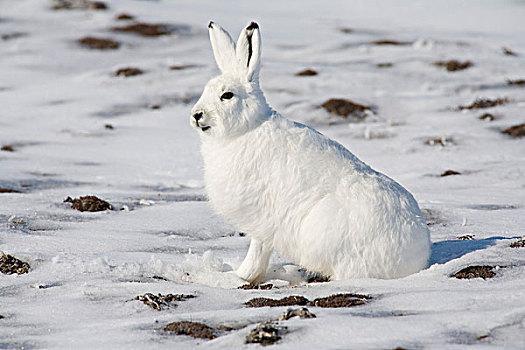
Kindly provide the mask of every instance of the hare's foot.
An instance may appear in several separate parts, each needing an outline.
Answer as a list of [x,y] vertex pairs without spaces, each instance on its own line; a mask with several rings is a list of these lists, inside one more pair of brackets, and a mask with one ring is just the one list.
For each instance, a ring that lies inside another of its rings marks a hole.
[[240,266],[235,272],[238,276],[247,281],[251,283],[256,283],[260,281],[264,276],[268,265],[269,259],[271,253],[271,249],[266,245],[256,239],[252,238],[248,252],[243,262]]

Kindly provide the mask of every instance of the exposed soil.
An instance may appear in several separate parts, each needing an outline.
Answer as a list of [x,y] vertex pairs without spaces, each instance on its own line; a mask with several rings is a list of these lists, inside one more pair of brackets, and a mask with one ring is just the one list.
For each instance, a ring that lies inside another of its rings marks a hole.
[[456,142],[452,139],[450,138],[446,138],[442,137],[444,138],[433,138],[426,141],[425,142],[426,145],[435,146],[437,145],[445,147],[446,146],[454,145],[455,143]]
[[0,187],[0,193],[21,193],[20,191],[13,189]]
[[307,308],[303,307],[301,308],[291,309],[283,313],[279,318],[280,321],[287,320],[294,317],[307,318],[316,318],[316,315],[310,312]]
[[104,2],[98,1],[76,0],[54,0],[52,8],[54,10],[67,10],[78,9],[99,10],[104,10],[108,8]]
[[457,239],[460,240],[474,240],[474,235],[467,234],[467,235],[458,236]]
[[0,37],[3,41],[7,41],[16,39],[27,36],[29,34],[22,32],[14,32],[10,33],[2,34]]
[[158,311],[160,311],[164,308],[177,307],[176,301],[183,301],[187,299],[193,298],[196,296],[192,295],[176,294],[175,295],[171,294],[163,295],[161,294],[155,295],[151,293],[146,293],[146,294],[135,297],[135,300],[138,300]]
[[273,284],[266,284],[262,285],[256,284],[244,284],[246,285],[239,286],[238,289],[249,290],[269,290],[273,288]]
[[128,67],[124,68],[121,68],[117,70],[114,74],[116,76],[121,76],[128,77],[133,76],[140,75],[144,73],[141,69],[134,67]]
[[246,343],[258,343],[264,346],[270,345],[275,343],[281,339],[281,335],[287,331],[287,327],[278,326],[275,322],[266,322],[265,323],[261,323],[251,330],[250,332],[246,337]]
[[461,173],[457,171],[451,170],[447,170],[445,171],[439,176],[444,177],[454,175],[461,175]]
[[525,247],[525,238],[522,238],[517,241],[510,244],[510,247],[514,248],[518,248]]
[[120,43],[114,40],[105,38],[87,37],[85,37],[78,40],[78,43],[83,46],[90,49],[105,50],[111,50],[118,49],[120,45]]
[[312,273],[307,279],[307,283],[323,283],[330,282],[330,277],[317,273]]
[[168,68],[171,70],[183,70],[191,68],[194,68],[198,66],[196,65],[188,64],[186,65],[172,65]]
[[392,40],[388,39],[383,39],[385,40],[381,40],[373,41],[372,43],[373,45],[384,46],[390,45],[393,46],[405,46],[413,44],[411,42],[403,41]]
[[344,118],[351,116],[357,120],[361,120],[365,119],[367,115],[367,111],[372,111],[371,107],[363,105],[344,99],[333,98],[328,100],[322,104],[322,107],[332,114],[340,116]]
[[297,76],[314,76],[318,74],[318,72],[312,69],[306,69],[294,74]]
[[327,308],[337,308],[350,307],[364,304],[367,300],[372,299],[372,297],[358,294],[346,293],[348,294],[336,294],[322,298],[318,298],[312,301],[302,296],[293,295],[277,300],[268,298],[260,297],[252,299],[244,304],[248,307],[267,307],[290,306],[311,306]]
[[508,103],[510,101],[506,98],[499,98],[495,99],[479,99],[475,100],[472,104],[465,106],[459,106],[458,108],[461,110],[468,109],[470,110],[475,109],[479,109],[488,108]]
[[487,113],[482,114],[479,118],[481,120],[485,120],[492,121],[496,119],[496,118],[493,114]]
[[114,18],[117,20],[133,20],[135,18],[134,16],[127,13],[120,13]]
[[114,130],[114,126],[111,124],[106,124],[105,123],[104,128],[110,130]]
[[148,108],[152,110],[156,110],[161,109],[161,106],[157,104],[152,104],[154,105],[150,105]]
[[150,24],[139,22],[140,23],[135,23],[123,26],[117,27],[112,28],[113,31],[131,33],[147,37],[152,37],[164,35],[169,35],[173,32],[168,25],[164,24]]
[[393,63],[389,62],[384,62],[376,64],[376,67],[381,68],[389,68],[393,66]]
[[28,273],[30,268],[29,264],[18,259],[11,255],[7,255],[2,253],[0,257],[0,272],[4,274],[15,274],[15,273],[19,275],[23,274]]
[[502,130],[502,133],[507,134],[512,137],[517,138],[525,137],[525,123],[517,125]]
[[14,152],[15,150],[13,146],[11,145],[3,145],[0,149],[2,151],[10,152]]
[[461,62],[457,60],[450,60],[448,61],[437,61],[433,63],[436,66],[441,67],[445,67],[447,71],[451,71],[449,72],[464,70],[474,65],[471,61],[467,61]]
[[512,86],[524,86],[525,84],[525,79],[519,79],[517,80],[507,80],[507,85]]
[[214,333],[214,329],[202,323],[186,321],[180,321],[171,323],[165,326],[164,331],[172,333],[178,335],[185,335],[190,336],[194,338],[207,339],[213,339],[217,337]]
[[503,47],[502,50],[505,55],[512,56],[517,56],[517,52],[516,54],[514,51],[507,47]]
[[489,278],[493,278],[497,274],[493,271],[494,267],[492,266],[469,266],[451,275],[450,277],[454,277],[460,279],[464,279],[481,278],[485,279]]
[[354,32],[354,29],[350,28],[348,28],[344,27],[346,28],[342,28],[338,29],[341,30],[339,31],[346,34],[350,34]]
[[112,208],[111,204],[103,200],[102,200],[95,196],[85,196],[73,199],[71,197],[67,197],[64,202],[72,203],[72,208],[78,210],[82,212],[86,211],[93,212],[108,210],[111,210]]

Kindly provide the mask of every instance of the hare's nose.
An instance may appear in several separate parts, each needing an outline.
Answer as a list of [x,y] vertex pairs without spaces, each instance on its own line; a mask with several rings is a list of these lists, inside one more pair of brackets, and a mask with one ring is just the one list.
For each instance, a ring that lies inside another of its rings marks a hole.
[[199,121],[202,118],[203,114],[202,112],[198,112],[193,114],[193,119],[194,117],[195,121]]

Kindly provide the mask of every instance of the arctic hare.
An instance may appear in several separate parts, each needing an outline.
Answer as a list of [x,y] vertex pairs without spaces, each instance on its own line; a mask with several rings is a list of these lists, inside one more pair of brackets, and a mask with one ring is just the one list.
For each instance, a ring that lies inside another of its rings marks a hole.
[[430,252],[429,231],[417,203],[411,194],[395,181],[369,167],[341,145],[307,126],[288,120],[269,106],[259,85],[259,74],[261,58],[261,39],[258,24],[253,22],[242,31],[236,45],[228,33],[217,24],[209,22],[209,34],[215,59],[222,74],[211,79],[205,87],[202,95],[192,110],[191,123],[199,131],[204,165],[204,176],[208,198],[213,209],[241,231],[251,235],[251,243],[246,258],[235,273],[246,281],[257,282],[264,276],[272,250],[308,270],[324,274],[334,280],[354,278],[395,278],[409,275],[426,267]]

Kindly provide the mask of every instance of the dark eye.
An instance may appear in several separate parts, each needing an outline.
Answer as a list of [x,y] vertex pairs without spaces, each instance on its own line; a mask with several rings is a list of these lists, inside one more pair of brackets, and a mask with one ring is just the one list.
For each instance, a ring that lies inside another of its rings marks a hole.
[[235,95],[231,92],[226,92],[222,94],[220,98],[222,100],[226,99],[230,99]]

